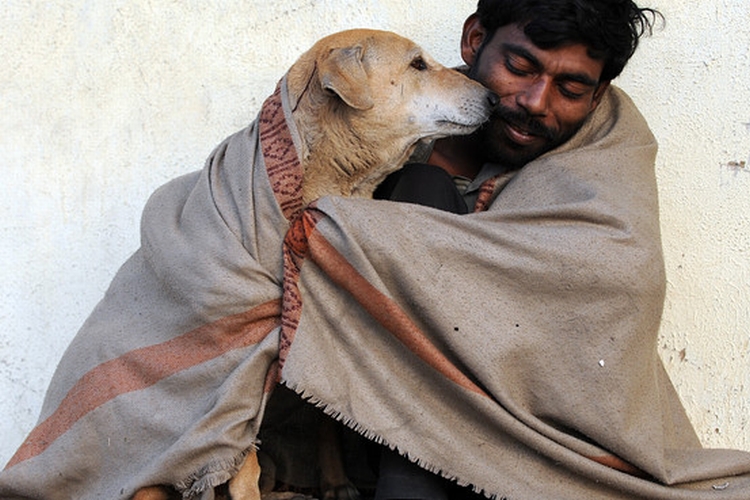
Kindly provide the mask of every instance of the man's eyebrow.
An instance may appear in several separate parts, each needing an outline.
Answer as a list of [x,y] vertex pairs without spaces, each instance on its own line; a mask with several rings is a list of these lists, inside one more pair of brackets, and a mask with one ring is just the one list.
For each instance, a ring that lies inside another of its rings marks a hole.
[[[537,68],[542,68],[542,64],[526,47],[508,42],[502,43],[502,48],[506,51],[527,59],[531,64]],[[585,73],[579,72],[572,73],[564,73],[557,75],[558,79],[577,82],[587,86],[594,87],[599,86],[599,81],[595,80]]]
[[508,42],[504,42],[501,46],[504,51],[512,53],[517,55],[526,59],[533,65],[537,67],[541,67],[542,66],[540,62],[526,47]]
[[593,79],[587,75],[583,73],[565,73],[558,75],[559,79],[567,81],[577,82],[590,87],[596,87],[600,84],[598,81]]

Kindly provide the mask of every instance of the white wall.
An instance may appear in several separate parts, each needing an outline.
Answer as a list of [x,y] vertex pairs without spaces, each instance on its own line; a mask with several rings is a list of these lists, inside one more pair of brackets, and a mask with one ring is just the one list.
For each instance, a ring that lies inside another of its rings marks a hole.
[[[474,0],[439,2],[423,0],[219,0],[208,2],[49,0],[17,0],[0,5],[0,260],[0,465],[6,462],[34,424],[51,374],[69,341],[102,294],[117,268],[138,245],[138,222],[142,206],[152,190],[173,176],[202,167],[205,157],[218,142],[253,119],[261,103],[291,62],[320,36],[347,27],[387,28],[415,39],[445,64],[458,64],[458,41],[462,20],[475,8]],[[668,18],[667,28],[646,41],[619,84],[628,90],[644,111],[661,143],[658,165],[669,287],[660,345],[663,357],[705,445],[750,449],[750,220],[750,27],[750,4],[744,0],[711,0],[704,2],[656,1]]]
[[631,67],[619,82],[635,98],[661,144],[657,166],[660,194],[662,231],[668,278],[668,288],[660,342],[662,356],[704,444],[750,450],[750,3],[746,0],[714,0],[687,2],[680,0],[654,0],[668,19],[665,29],[644,42]]

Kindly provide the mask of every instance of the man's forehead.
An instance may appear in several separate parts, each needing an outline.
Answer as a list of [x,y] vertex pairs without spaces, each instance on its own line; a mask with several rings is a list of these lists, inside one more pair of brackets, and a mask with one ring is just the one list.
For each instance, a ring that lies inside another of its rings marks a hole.
[[591,57],[588,46],[581,42],[569,42],[550,48],[542,48],[536,45],[524,32],[523,25],[515,24],[509,24],[498,28],[489,43],[495,46],[495,50],[510,50],[515,53],[529,58],[548,69],[563,73],[584,73],[598,82],[605,61]]

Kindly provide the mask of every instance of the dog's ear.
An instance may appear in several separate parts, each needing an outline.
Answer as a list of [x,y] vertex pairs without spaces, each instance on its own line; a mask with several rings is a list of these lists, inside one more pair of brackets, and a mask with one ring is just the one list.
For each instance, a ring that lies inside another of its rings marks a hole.
[[328,53],[319,63],[319,74],[320,82],[323,88],[336,94],[350,107],[361,110],[366,110],[372,108],[374,104],[370,91],[369,81],[362,62],[363,50],[361,46],[331,49]]

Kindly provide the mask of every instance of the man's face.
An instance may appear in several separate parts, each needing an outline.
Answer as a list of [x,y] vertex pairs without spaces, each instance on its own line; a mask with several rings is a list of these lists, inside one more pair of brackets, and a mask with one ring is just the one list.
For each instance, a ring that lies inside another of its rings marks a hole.
[[597,106],[608,84],[599,82],[604,62],[590,57],[584,44],[577,43],[546,50],[538,49],[524,33],[521,26],[513,24],[499,28],[491,39],[486,40],[486,32],[475,16],[467,20],[462,41],[462,56],[471,69],[469,75],[499,95],[500,103],[496,112],[485,127],[480,130],[486,160],[517,168],[568,140],[580,127],[586,118]]

